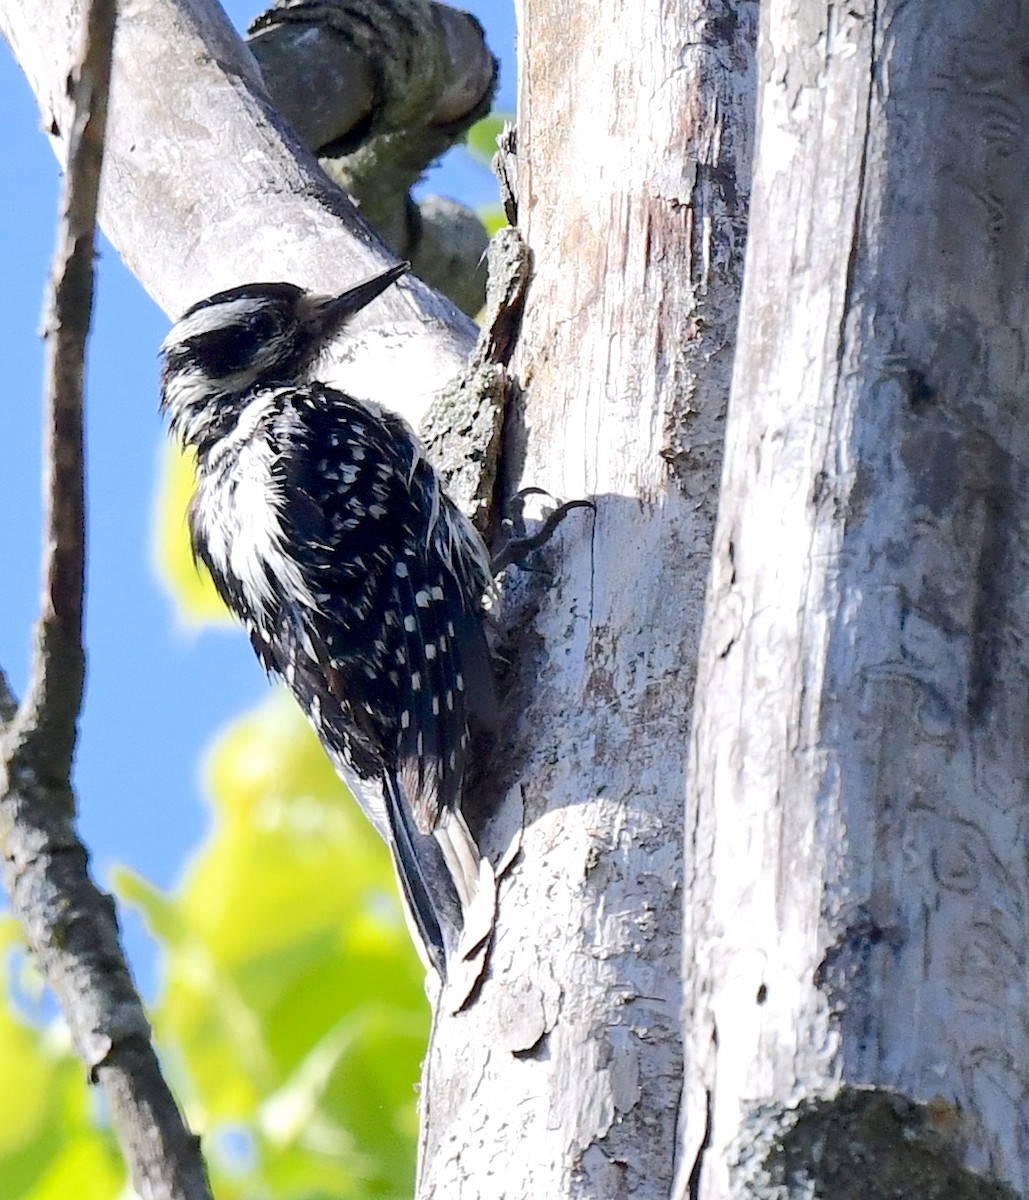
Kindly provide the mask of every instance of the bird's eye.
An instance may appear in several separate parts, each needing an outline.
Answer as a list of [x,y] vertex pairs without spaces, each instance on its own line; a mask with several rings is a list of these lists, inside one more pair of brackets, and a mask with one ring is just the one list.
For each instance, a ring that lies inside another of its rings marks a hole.
[[275,314],[266,310],[258,310],[249,317],[246,322],[246,333],[255,345],[261,345],[275,337],[279,329],[279,324]]
[[197,336],[194,341],[195,352],[204,364],[208,372],[216,377],[229,376],[245,368],[252,359],[260,343],[253,339],[245,325],[235,324],[219,329],[211,330]]
[[275,316],[267,312],[257,311],[243,319],[199,334],[193,340],[194,350],[212,376],[225,377],[241,372],[253,364],[260,356],[262,351],[276,334],[278,328]]

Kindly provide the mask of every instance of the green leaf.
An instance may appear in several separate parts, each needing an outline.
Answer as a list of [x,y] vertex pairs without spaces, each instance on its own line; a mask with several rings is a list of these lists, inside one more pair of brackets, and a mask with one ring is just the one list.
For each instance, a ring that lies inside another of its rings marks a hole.
[[506,123],[513,120],[513,114],[491,114],[472,125],[467,134],[466,143],[468,151],[475,160],[488,168],[497,150],[497,139]]
[[[117,1196],[134,1194],[125,1190],[125,1172],[111,1146],[105,1143],[94,1133],[87,1133],[67,1140],[50,1158],[43,1173],[31,1190],[23,1193],[23,1200],[68,1200],[73,1197],[77,1200],[115,1200]],[[11,1181],[4,1172],[5,1200],[13,1200],[17,1194],[5,1190]]]
[[401,915],[388,855],[374,831],[346,793],[292,699],[276,691],[264,705],[229,726],[208,755],[205,774],[212,810],[211,831],[174,893],[163,895],[127,872],[117,877],[121,895],[138,907],[163,946],[162,995],[152,1014],[164,1060],[193,1126],[207,1138],[223,1129],[239,1130],[253,1148],[253,1164],[237,1180],[243,1194],[284,1197],[409,1195],[414,1166],[416,1085],[429,1019],[419,967]]
[[[0,1094],[3,1118],[0,1122],[0,1192],[5,1200],[63,1200],[72,1195],[78,1200],[114,1200],[123,1186],[126,1175],[108,1132],[97,1128],[93,1120],[95,1110],[88,1092],[83,1069],[72,1053],[68,1032],[60,1021],[44,1028],[30,1024],[12,1012],[9,985],[0,996]],[[13,918],[0,918],[0,947],[9,977],[12,955],[20,939]]]
[[478,214],[487,232],[490,237],[508,224],[505,212],[502,206],[499,204],[478,210]]

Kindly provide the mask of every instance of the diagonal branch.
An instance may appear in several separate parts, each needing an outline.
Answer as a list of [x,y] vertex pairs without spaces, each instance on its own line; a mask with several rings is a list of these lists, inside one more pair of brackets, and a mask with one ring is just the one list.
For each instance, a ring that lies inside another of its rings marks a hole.
[[412,261],[414,274],[445,294],[471,316],[478,312],[484,301],[485,273],[481,265],[489,237],[473,210],[435,195],[417,201],[410,192],[429,166],[453,145],[463,140],[471,124],[488,112],[497,81],[498,65],[488,49],[481,25],[469,14],[433,0],[275,0],[271,8],[253,21],[247,42],[258,63],[272,101],[325,170],[357,202],[362,215],[398,256]]
[[[120,20],[101,209],[103,228],[129,267],[166,313],[177,314],[211,292],[257,279],[286,279],[328,295],[389,264],[387,255],[355,210],[271,106],[254,60],[214,0],[150,0],[124,7]],[[355,317],[333,360],[334,383],[352,394],[387,405],[417,427],[434,394],[462,368],[476,332],[470,320],[413,278],[381,297],[373,317]],[[74,51],[68,44],[68,27],[85,0],[30,5],[21,0],[0,0],[0,26],[39,100],[44,123],[60,150],[70,126],[63,82]]]
[[82,397],[85,347],[92,307],[94,237],[115,23],[116,0],[93,0],[85,14],[81,57],[67,80],[73,110],[62,209],[45,319],[45,510],[42,595],[28,692],[20,707],[0,671],[0,844],[5,882],[13,908],[42,971],[55,993],[91,1080],[101,1083],[137,1192],[155,1200],[208,1200],[210,1194],[196,1138],[188,1132],[159,1071],[147,1021],[120,948],[113,904],[88,878],[86,851],[75,834],[71,772],[85,671],[82,631],[85,547]]

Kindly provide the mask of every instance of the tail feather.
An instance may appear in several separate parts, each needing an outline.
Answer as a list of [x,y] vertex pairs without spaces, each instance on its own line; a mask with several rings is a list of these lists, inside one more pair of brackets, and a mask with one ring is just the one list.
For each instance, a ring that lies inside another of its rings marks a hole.
[[462,927],[462,904],[443,852],[435,836],[418,833],[395,774],[387,771],[384,790],[387,814],[396,871],[405,903],[406,912],[416,943],[443,981],[447,979],[446,959],[458,946]]
[[444,810],[433,833],[442,854],[461,905],[463,916],[473,903],[478,889],[481,872],[481,854],[459,809]]

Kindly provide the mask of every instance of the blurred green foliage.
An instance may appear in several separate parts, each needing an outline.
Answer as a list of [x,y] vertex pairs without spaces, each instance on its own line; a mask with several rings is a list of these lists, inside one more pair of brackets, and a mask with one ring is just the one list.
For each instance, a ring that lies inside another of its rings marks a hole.
[[[164,1070],[191,1127],[200,1134],[217,1200],[349,1200],[411,1196],[417,1127],[415,1090],[430,1019],[419,966],[402,916],[387,851],[338,780],[291,698],[277,691],[220,735],[208,756],[204,775],[211,808],[211,828],[174,891],[165,894],[131,871],[118,869],[112,882],[120,901],[141,912],[158,946],[161,983],[151,1016]],[[0,1004],[0,1198],[6,1200],[125,1200],[132,1195],[98,1094],[90,1092],[61,1022],[34,1020],[14,1001]],[[191,468],[185,459],[168,454],[158,525],[158,559],[183,619],[193,623],[225,619],[209,581],[198,583],[187,545],[183,515]],[[6,964],[7,999],[38,986],[24,962],[13,920],[0,921],[0,961]]]
[[514,122],[513,114],[491,113],[471,126],[466,137],[466,145],[469,152],[476,161],[489,168],[493,157],[497,150],[497,140],[506,124]]
[[[18,1016],[13,1005],[0,1004],[0,1195],[11,1200],[66,1200],[70,1196],[82,1196],[84,1200],[117,1198],[123,1186],[124,1170],[112,1138],[96,1119],[96,1107],[86,1088],[84,1070],[71,1053],[70,1040],[63,1026],[44,1028]],[[31,990],[39,984],[19,951],[19,935],[13,917],[0,917],[0,957],[8,966],[7,976],[17,971],[19,990]],[[84,1191],[79,1185],[82,1180],[88,1181]]]
[[[500,114],[493,113],[477,122],[470,128],[466,137],[465,147],[472,159],[488,170],[497,151],[497,140],[503,129],[504,125],[514,120],[513,114]],[[478,214],[490,238],[508,223],[501,203],[497,203],[479,209]]]
[[158,477],[156,515],[153,540],[154,566],[158,577],[174,600],[177,614],[184,624],[194,627],[206,625],[232,625],[234,620],[218,596],[209,575],[203,566],[194,562],[187,529],[187,509],[195,484],[194,460],[191,454],[184,453],[168,440],[163,448]]

